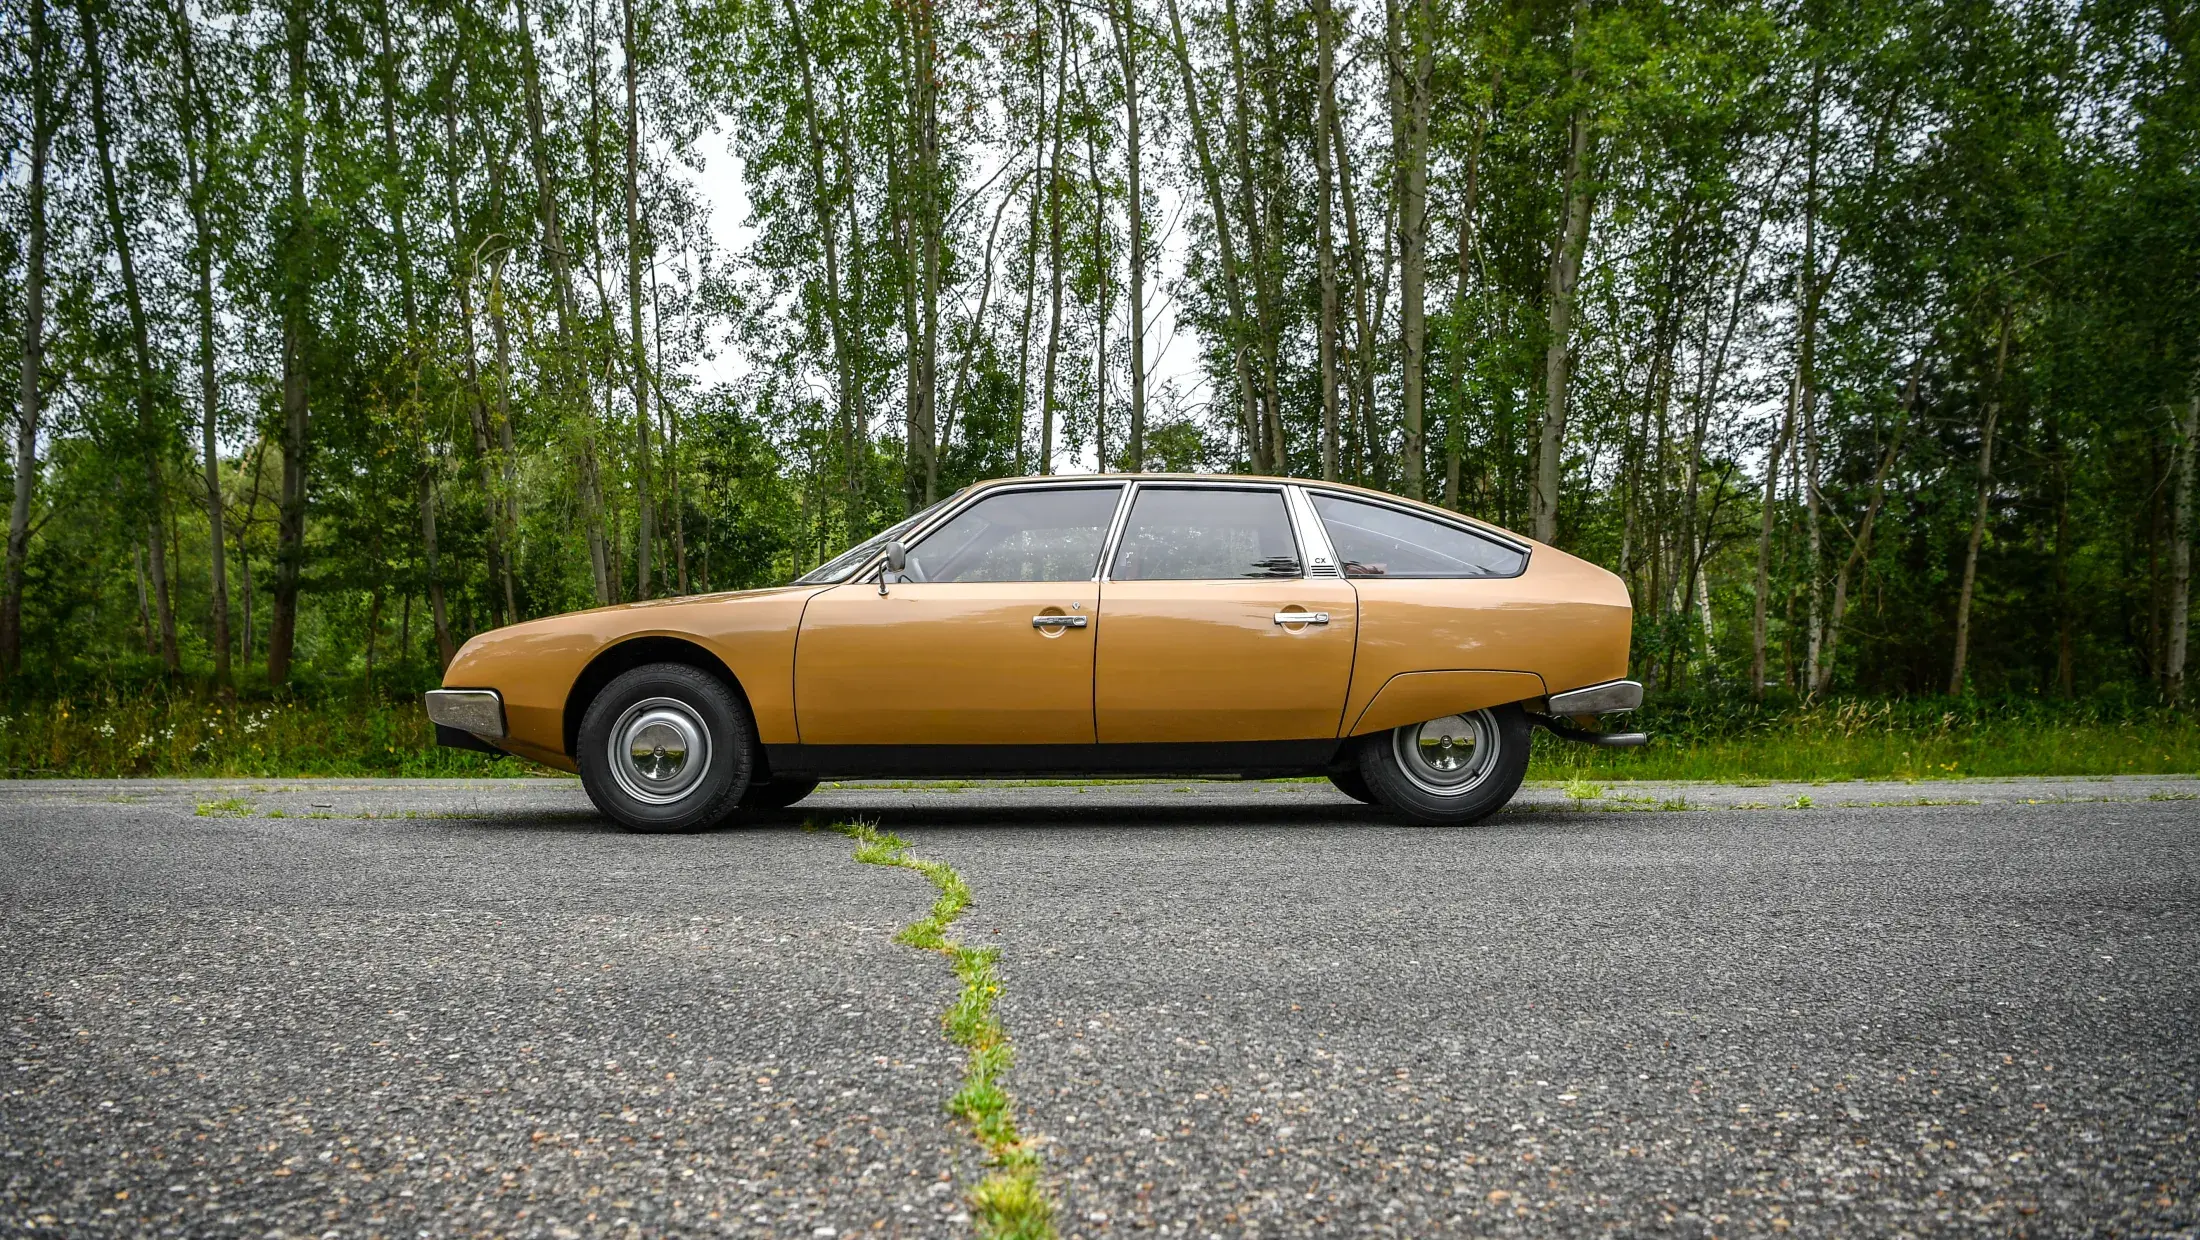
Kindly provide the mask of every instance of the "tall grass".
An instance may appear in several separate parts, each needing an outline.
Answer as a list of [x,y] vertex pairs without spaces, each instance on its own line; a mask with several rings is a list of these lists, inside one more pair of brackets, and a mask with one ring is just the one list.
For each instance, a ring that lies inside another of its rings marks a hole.
[[1722,697],[1651,703],[1623,726],[1649,732],[1652,743],[1638,750],[1605,749],[1539,740],[1528,776],[1533,779],[1829,780],[2200,773],[2200,716],[2115,698],[2070,702],[2031,698],[1945,698],[1762,703]]
[[7,776],[99,778],[174,776],[454,776],[519,775],[542,770],[518,759],[438,747],[420,703],[351,696],[313,700],[222,702],[157,692],[107,693],[65,697],[0,714],[0,768]]

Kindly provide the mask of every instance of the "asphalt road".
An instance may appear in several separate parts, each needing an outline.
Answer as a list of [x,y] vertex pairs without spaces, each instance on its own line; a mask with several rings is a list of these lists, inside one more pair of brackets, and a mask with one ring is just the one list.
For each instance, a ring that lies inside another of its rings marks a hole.
[[[2118,780],[1736,788],[1616,786],[1589,800],[1542,788],[1484,827],[1449,832],[1397,827],[1313,783],[825,789],[802,808],[826,820],[863,815],[962,870],[977,900],[956,931],[999,946],[1018,1117],[1042,1145],[1063,1235],[1270,1236],[1505,1234],[2194,1234],[2200,1145],[2200,780]],[[855,864],[843,837],[800,829],[802,816],[694,837],[625,837],[595,819],[573,782],[0,784],[0,1005],[9,1075],[0,1086],[0,1235],[969,1235],[961,1192],[981,1170],[972,1141],[942,1109],[962,1071],[938,1021],[957,987],[943,960],[890,942],[933,894],[918,874]]]

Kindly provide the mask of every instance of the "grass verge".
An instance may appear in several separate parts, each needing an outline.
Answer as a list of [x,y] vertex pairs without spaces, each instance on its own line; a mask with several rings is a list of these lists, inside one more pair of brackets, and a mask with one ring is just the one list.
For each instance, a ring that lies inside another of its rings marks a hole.
[[981,1235],[989,1240],[1056,1240],[1053,1204],[1040,1180],[1038,1155],[1017,1128],[1010,1099],[1001,1082],[1013,1060],[1013,1048],[993,1008],[1001,989],[996,967],[999,954],[997,947],[968,947],[947,932],[971,901],[968,885],[948,864],[912,855],[905,840],[860,822],[835,824],[833,829],[855,841],[854,858],[861,863],[912,869],[927,877],[939,894],[927,915],[896,933],[895,942],[946,956],[963,987],[941,1020],[950,1038],[967,1052],[962,1087],[947,1103],[949,1110],[967,1122],[991,1163],[987,1175],[967,1195]]

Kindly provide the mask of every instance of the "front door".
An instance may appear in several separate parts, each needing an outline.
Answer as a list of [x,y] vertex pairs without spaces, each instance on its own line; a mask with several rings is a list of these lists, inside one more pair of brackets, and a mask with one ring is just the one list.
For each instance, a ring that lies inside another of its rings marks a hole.
[[1096,650],[1096,730],[1100,742],[1244,742],[1336,737],[1351,674],[1356,626],[1356,594],[1342,579],[1309,579],[1280,487],[1144,484],[1138,489],[1100,596],[1108,620]]
[[1096,565],[1123,491],[1121,484],[1004,490],[979,499],[909,550],[906,580],[890,583],[882,595],[877,574],[824,592],[811,599],[803,616],[795,659],[795,696],[799,737],[805,745],[987,745],[1090,744],[1094,741],[1093,653],[1099,607]]

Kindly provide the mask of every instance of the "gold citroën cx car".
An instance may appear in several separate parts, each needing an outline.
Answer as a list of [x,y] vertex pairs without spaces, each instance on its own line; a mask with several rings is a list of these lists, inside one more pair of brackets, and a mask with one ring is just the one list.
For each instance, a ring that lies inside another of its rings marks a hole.
[[1344,485],[1237,476],[1028,477],[973,485],[783,587],[611,606],[524,623],[476,636],[458,654],[426,704],[442,744],[515,754],[578,773],[597,808],[634,831],[698,830],[743,810],[786,808],[828,778],[1196,775],[1247,777],[1326,775],[1351,796],[1427,824],[1469,824],[1504,806],[1523,780],[1533,725],[1592,744],[1641,744],[1641,735],[1585,731],[1591,716],[1635,708],[1642,688],[1626,678],[1632,607],[1621,579],[1574,556],[1434,507]]

